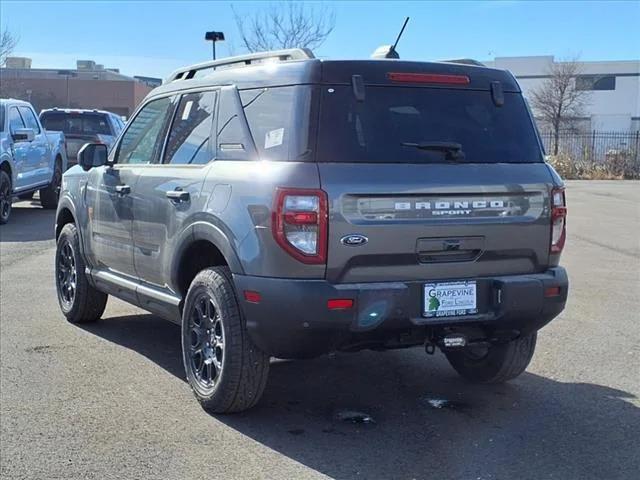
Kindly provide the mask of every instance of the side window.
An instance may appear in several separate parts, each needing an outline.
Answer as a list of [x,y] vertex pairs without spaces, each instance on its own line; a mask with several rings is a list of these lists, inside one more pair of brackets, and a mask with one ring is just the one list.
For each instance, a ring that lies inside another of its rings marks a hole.
[[216,93],[212,91],[206,92],[190,93],[182,96],[178,105],[170,131],[164,155],[163,163],[178,164],[207,164],[213,157],[210,146]]
[[12,133],[19,129],[25,128],[24,122],[16,107],[10,107],[8,113],[9,127],[9,131]]
[[220,94],[220,105],[218,110],[217,131],[217,153],[216,158],[220,159],[239,160],[249,160],[257,158],[257,154],[255,150],[255,146],[249,130],[238,91],[233,87],[226,87],[221,89]]
[[27,127],[33,129],[38,135],[40,132],[40,127],[38,122],[32,110],[28,107],[21,106],[19,109],[21,115]]
[[117,151],[115,161],[119,164],[147,164],[156,162],[157,153],[163,142],[163,132],[172,110],[172,98],[166,97],[148,102],[130,123],[123,136]]

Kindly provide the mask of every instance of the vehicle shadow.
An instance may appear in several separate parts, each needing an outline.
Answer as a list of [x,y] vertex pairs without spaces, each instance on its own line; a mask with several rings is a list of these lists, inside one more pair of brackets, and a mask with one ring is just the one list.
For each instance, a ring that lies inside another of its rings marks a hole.
[[[459,479],[634,478],[640,468],[640,409],[632,403],[634,394],[590,383],[565,383],[529,373],[508,384],[493,386],[470,385],[457,377],[440,354],[428,358],[420,348],[402,351],[330,355],[306,361],[272,361],[269,381],[263,398],[255,408],[242,414],[213,416],[211,428],[219,421],[277,452],[330,477],[351,479],[412,478]],[[180,350],[179,327],[148,314],[111,318],[82,328],[113,343],[140,353],[180,379],[184,379]],[[363,424],[363,416],[353,415],[349,411],[362,412],[374,420]]]
[[[27,242],[51,240],[54,238],[55,210],[46,210],[39,207],[39,203],[32,201],[22,201],[13,204],[11,215],[7,224],[0,226],[0,242]],[[35,209],[30,205],[38,205]]]

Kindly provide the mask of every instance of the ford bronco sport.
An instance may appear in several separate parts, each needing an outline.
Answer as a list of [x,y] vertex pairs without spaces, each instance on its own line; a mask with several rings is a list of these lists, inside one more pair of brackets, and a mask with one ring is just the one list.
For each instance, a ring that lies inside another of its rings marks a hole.
[[307,51],[294,49],[225,59],[179,70],[145,99],[108,154],[105,145],[85,145],[79,155],[79,165],[65,172],[56,223],[56,287],[61,309],[71,323],[98,320],[110,294],[181,325],[183,360],[188,381],[201,405],[213,412],[241,411],[256,404],[266,384],[270,357],[301,358],[331,352],[423,346],[430,352],[439,347],[459,374],[474,382],[503,382],[523,373],[534,353],[537,331],[564,310],[568,287],[567,273],[558,264],[565,241],[565,200],[562,180],[544,160],[542,147],[531,115],[515,79],[505,71],[452,62],[428,63],[395,60],[321,61]]

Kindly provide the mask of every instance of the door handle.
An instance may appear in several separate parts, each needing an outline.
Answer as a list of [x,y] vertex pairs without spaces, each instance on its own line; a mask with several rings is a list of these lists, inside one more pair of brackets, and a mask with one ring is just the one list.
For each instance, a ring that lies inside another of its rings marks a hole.
[[117,185],[115,188],[116,193],[121,196],[127,195],[131,193],[131,187],[128,185]]
[[166,192],[166,197],[172,201],[172,202],[177,203],[186,202],[190,200],[190,196],[189,192],[177,189],[175,190]]

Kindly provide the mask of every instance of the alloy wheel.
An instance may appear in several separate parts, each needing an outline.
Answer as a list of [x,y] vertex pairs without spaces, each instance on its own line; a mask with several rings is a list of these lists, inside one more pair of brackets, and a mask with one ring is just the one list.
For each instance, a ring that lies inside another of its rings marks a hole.
[[212,298],[207,294],[201,294],[195,302],[189,315],[188,334],[185,340],[188,344],[188,365],[200,389],[208,393],[213,392],[218,384],[222,374],[225,349],[225,338],[222,320]]
[[64,243],[59,250],[57,261],[57,270],[56,274],[58,291],[62,300],[66,307],[71,307],[75,298],[77,283],[77,276],[76,265],[72,246],[68,241],[64,241]]

